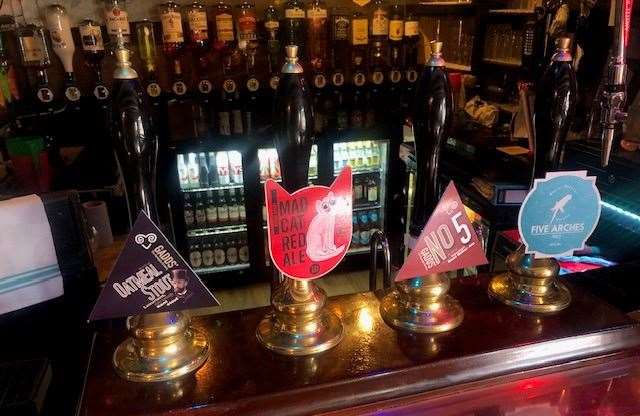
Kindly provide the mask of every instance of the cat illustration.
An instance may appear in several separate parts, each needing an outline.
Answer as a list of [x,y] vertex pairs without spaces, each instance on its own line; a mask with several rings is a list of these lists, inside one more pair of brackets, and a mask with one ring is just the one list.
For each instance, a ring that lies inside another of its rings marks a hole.
[[306,254],[311,260],[316,262],[326,260],[336,256],[342,252],[346,247],[344,244],[336,248],[334,237],[335,237],[335,219],[338,210],[337,201],[332,191],[327,196],[321,200],[316,202],[316,214],[309,225],[306,237]]

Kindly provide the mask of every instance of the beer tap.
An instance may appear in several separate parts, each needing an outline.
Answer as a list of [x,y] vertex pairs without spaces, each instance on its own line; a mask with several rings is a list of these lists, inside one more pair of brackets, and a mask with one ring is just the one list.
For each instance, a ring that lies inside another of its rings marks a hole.
[[596,108],[592,109],[592,118],[596,118],[599,112],[600,136],[602,141],[601,162],[602,167],[608,166],[614,139],[616,133],[621,127],[627,116],[623,109],[626,101],[626,48],[628,39],[633,0],[616,0],[615,5],[615,24],[614,43],[609,55],[606,73],[601,85],[599,97],[594,102]]

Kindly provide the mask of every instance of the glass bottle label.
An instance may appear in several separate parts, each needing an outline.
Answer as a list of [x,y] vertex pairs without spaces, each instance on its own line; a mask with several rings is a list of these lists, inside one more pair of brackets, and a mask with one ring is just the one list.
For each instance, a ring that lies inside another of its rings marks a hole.
[[418,77],[417,71],[412,69],[406,71],[406,80],[412,83],[416,81]]
[[172,91],[177,95],[181,96],[187,93],[187,88],[186,84],[182,81],[177,81],[173,83],[172,87]]
[[81,95],[80,91],[77,87],[73,86],[70,86],[65,89],[65,97],[70,101],[74,102],[78,101],[81,97]]
[[389,32],[389,21],[387,15],[387,11],[383,9],[378,9],[374,11],[372,18],[372,36],[387,36]]
[[338,87],[343,85],[344,83],[344,74],[340,72],[337,72],[332,75],[332,83],[333,85]]
[[397,83],[401,81],[402,75],[400,71],[398,70],[392,70],[389,75],[391,83]]
[[52,46],[54,50],[73,48],[74,44],[70,29],[67,25],[66,30],[63,28],[62,30],[54,29],[50,30],[50,37],[52,41]]
[[254,77],[252,77],[248,79],[246,83],[246,87],[250,92],[254,92],[259,90],[260,84],[258,80]]
[[94,96],[99,100],[104,100],[108,98],[109,96],[109,90],[103,85],[98,85],[94,88],[93,92]]
[[99,26],[89,25],[80,25],[79,28],[80,35],[82,47],[86,51],[96,52],[104,50],[104,44],[101,30]]
[[120,34],[125,35],[130,35],[130,30],[129,25],[128,16],[127,12],[117,7],[105,10],[105,22],[107,29],[107,33],[110,35],[116,35]]
[[184,38],[181,18],[180,13],[171,11],[161,13],[161,20],[163,35],[163,41],[166,43],[179,43],[184,42]]
[[217,208],[213,205],[209,205],[206,209],[206,218],[208,223],[211,224],[215,224],[218,220]]
[[249,251],[248,246],[245,245],[241,247],[238,252],[238,256],[241,263],[248,263],[249,261]]
[[217,267],[218,266],[222,266],[225,262],[225,251],[219,248],[214,250],[214,261]]
[[285,9],[285,18],[294,19],[301,19],[305,18],[305,11],[300,8],[296,7],[294,8],[289,8]]
[[249,14],[239,16],[238,21],[238,36],[239,40],[243,40],[248,41],[257,39],[257,33],[256,35],[257,28],[256,19],[255,15]]
[[349,19],[344,16],[338,16],[334,19],[333,26],[333,36],[334,40],[343,41],[348,40],[349,32]]
[[374,71],[372,74],[371,78],[373,83],[377,85],[381,85],[382,84],[384,80],[384,76],[383,72],[379,71]]
[[319,8],[313,7],[315,8],[308,9],[306,15],[307,19],[326,19],[328,15],[327,10],[328,9]]
[[202,262],[204,266],[209,267],[213,265],[214,260],[214,256],[213,251],[209,248],[202,251]]
[[198,84],[198,90],[203,94],[207,94],[211,92],[213,88],[211,81],[210,81],[206,79],[202,79]]
[[194,223],[195,219],[194,214],[192,210],[189,209],[184,211],[184,215],[185,223],[186,226],[192,226]]
[[233,19],[231,14],[223,13],[216,16],[216,26],[217,40],[226,42],[234,40],[233,23]]
[[161,95],[161,90],[160,85],[154,82],[152,82],[148,84],[146,89],[147,93],[150,97],[156,98]]
[[265,21],[264,25],[266,30],[269,31],[274,31],[278,29],[279,29],[279,21],[273,20],[267,20],[269,21]]
[[201,266],[202,262],[202,257],[200,252],[198,251],[191,251],[190,254],[190,263],[192,267],[197,268]]
[[316,74],[314,78],[314,86],[319,89],[324,88],[326,85],[326,77],[322,74]]
[[390,20],[389,25],[389,39],[393,41],[398,41],[402,40],[404,29],[404,22],[401,20]]
[[404,36],[418,36],[419,32],[419,22],[417,21],[406,21],[404,24]]
[[279,82],[279,77],[275,75],[271,77],[269,81],[269,85],[271,89],[276,90],[278,86]]
[[236,264],[238,260],[238,251],[236,247],[229,247],[226,252],[227,262],[230,264]]
[[42,41],[40,37],[26,36],[21,38],[21,44],[23,49],[24,57],[25,61],[41,61],[44,57],[44,53]]
[[37,97],[41,102],[46,103],[53,101],[54,96],[52,90],[47,87],[43,87],[39,89],[38,88],[37,94],[36,92]]
[[357,72],[353,77],[353,84],[359,87],[364,85],[366,81],[366,77],[364,73],[360,72]]
[[351,43],[354,45],[364,45],[368,44],[368,19],[353,19],[352,22],[352,34]]
[[223,82],[223,87],[224,91],[230,94],[235,92],[236,90],[236,85],[235,81],[231,79],[228,79]]
[[197,41],[206,41],[208,37],[207,17],[205,11],[198,9],[192,9],[187,12],[187,18],[190,32],[192,40]]

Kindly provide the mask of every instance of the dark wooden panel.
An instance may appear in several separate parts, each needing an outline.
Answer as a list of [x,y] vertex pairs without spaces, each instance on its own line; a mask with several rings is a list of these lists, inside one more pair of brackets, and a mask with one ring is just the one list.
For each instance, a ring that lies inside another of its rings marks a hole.
[[379,299],[372,293],[342,296],[331,300],[330,306],[343,320],[346,331],[345,339],[334,349],[312,357],[282,357],[263,349],[255,339],[254,330],[267,308],[197,318],[196,324],[211,333],[214,355],[195,375],[177,382],[148,385],[127,382],[118,378],[111,366],[111,356],[116,344],[125,337],[122,333],[100,334],[97,340],[84,396],[81,415],[176,415],[258,414],[297,415],[319,413],[402,397],[526,370],[560,364],[640,346],[640,333],[636,324],[614,308],[592,296],[576,289],[572,290],[574,299],[569,308],[553,316],[540,317],[521,313],[490,300],[486,294],[487,276],[460,279],[453,283],[451,293],[460,300],[465,309],[465,319],[462,325],[450,333],[432,337],[399,334],[385,325],[378,313]]

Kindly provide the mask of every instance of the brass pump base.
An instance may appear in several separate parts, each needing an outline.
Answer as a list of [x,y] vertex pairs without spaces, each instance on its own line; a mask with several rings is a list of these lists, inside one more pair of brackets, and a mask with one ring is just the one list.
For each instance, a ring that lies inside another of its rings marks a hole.
[[160,313],[135,316],[127,318],[127,326],[132,335],[118,346],[113,355],[113,364],[118,374],[129,381],[142,382],[152,382],[172,380],[192,372],[204,364],[210,353],[209,342],[205,334],[189,326],[190,319],[185,312],[166,312]]
[[557,280],[559,266],[556,260],[552,258],[536,259],[533,255],[525,254],[522,247],[507,257],[507,273],[496,276],[491,280],[488,290],[489,295],[510,306],[526,311],[540,313],[552,313],[560,311],[568,307],[571,301],[571,295],[566,286]]
[[463,320],[464,312],[459,302],[447,294],[450,286],[450,280],[446,275],[432,274],[422,277],[414,278],[397,283],[392,291],[385,295],[381,302],[380,311],[382,317],[387,324],[397,329],[420,333],[437,333],[449,331],[460,325]]
[[274,352],[285,355],[300,356],[318,353],[332,348],[342,340],[343,334],[343,326],[339,317],[325,308],[326,298],[325,292],[312,282],[294,279],[286,278],[274,293],[272,301],[274,311],[266,316],[257,327],[256,334],[259,341],[268,349]]

